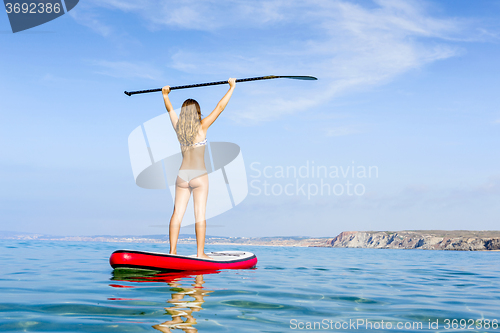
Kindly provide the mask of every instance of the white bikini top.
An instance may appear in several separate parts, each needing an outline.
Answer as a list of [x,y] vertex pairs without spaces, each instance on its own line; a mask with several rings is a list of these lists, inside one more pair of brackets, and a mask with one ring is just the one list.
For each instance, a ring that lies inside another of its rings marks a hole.
[[202,146],[207,144],[207,139],[205,138],[204,140],[196,143],[190,144],[185,145],[181,143],[181,146],[187,147],[191,147]]

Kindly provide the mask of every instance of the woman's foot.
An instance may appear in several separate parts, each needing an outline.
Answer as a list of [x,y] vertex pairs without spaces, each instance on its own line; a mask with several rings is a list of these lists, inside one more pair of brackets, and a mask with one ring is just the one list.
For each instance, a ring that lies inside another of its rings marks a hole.
[[197,258],[208,259],[213,259],[204,253],[200,255],[197,255]]

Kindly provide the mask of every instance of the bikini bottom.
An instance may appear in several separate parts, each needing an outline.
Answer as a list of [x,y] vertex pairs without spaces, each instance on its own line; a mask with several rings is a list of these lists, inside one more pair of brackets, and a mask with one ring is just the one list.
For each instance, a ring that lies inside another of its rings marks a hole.
[[184,181],[189,183],[189,182],[195,178],[199,177],[205,174],[207,174],[207,171],[205,170],[179,170],[178,175],[179,178]]

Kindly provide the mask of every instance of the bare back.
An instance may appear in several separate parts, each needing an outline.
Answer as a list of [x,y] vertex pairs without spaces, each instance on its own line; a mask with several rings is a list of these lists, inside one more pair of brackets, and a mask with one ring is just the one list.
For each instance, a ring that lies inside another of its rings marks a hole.
[[196,137],[192,146],[183,147],[182,152],[183,160],[181,165],[180,170],[206,170],[204,155],[205,153],[205,144],[198,144],[203,142],[206,138],[206,132],[200,127],[199,133]]

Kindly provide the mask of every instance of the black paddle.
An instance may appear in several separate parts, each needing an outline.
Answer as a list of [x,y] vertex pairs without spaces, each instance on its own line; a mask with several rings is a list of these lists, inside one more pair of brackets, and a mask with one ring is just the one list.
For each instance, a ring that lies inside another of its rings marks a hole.
[[[272,75],[268,76],[257,77],[251,78],[237,79],[236,82],[244,82],[262,80],[281,78],[295,79],[304,80],[317,80],[317,77],[307,76],[277,76]],[[190,88],[206,86],[226,84],[229,82],[225,81],[218,81],[216,82],[204,83],[171,87],[170,86],[170,90],[173,90]],[[136,94],[155,92],[163,91],[161,87],[156,89],[153,89],[137,91],[130,91],[132,92],[125,91],[124,93],[129,96]]]

